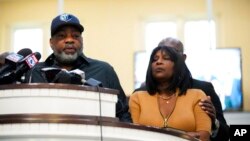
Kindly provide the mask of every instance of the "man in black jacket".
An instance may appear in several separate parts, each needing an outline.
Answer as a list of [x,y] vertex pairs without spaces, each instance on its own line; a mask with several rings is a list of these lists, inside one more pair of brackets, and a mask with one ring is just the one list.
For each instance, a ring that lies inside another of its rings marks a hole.
[[[213,87],[212,83],[204,81],[193,79],[192,89],[193,88],[195,88],[203,90],[206,95],[208,96],[207,99],[202,100],[199,104],[204,111],[206,111],[212,120],[212,133],[211,138],[210,136],[211,141],[228,141],[229,139],[229,126],[228,126],[224,117],[222,108],[220,100]],[[181,54],[182,54],[184,61],[186,58],[186,54],[184,54],[184,48],[182,42],[177,39],[169,37],[162,40],[158,45],[159,46],[167,46],[176,48],[177,51]],[[142,87],[135,90],[135,91],[142,90],[146,90],[145,85],[142,85]]]
[[[25,81],[29,83],[50,83],[49,79],[46,76],[43,71],[44,68],[53,68],[62,69],[70,71],[78,69],[84,72],[86,80],[92,78],[97,80],[101,82],[103,87],[114,89],[116,89],[119,91],[117,104],[116,105],[116,116],[120,121],[125,122],[131,122],[130,114],[128,111],[128,106],[126,96],[120,84],[119,79],[113,67],[109,63],[87,57],[83,52],[83,39],[82,35],[84,28],[80,23],[78,18],[71,14],[64,13],[64,14],[59,15],[52,20],[51,27],[51,32],[50,45],[53,52],[47,59],[43,62],[38,63],[32,70],[28,72],[26,78],[25,76]],[[60,77],[60,81],[57,83],[64,83],[66,78],[64,77]]]

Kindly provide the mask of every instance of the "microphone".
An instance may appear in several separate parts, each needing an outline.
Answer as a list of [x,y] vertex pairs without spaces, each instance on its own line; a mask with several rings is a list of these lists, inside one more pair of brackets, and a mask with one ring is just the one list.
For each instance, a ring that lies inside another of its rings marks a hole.
[[21,61],[17,62],[16,69],[10,72],[10,71],[2,75],[0,75],[0,84],[9,84],[14,82],[18,80],[21,80],[21,77],[30,69],[36,65],[34,64],[37,64],[39,59],[41,58],[41,54],[38,52],[34,52],[36,53],[31,53],[31,54],[27,56],[23,59]]
[[41,54],[38,52],[34,52],[36,53],[33,53],[29,55],[22,60],[21,60],[19,64],[14,72],[14,75],[15,73],[17,79],[21,78],[21,75],[22,77],[25,72],[26,74],[26,72],[37,64],[41,57]]
[[22,55],[24,57],[25,57],[32,53],[32,50],[28,48],[24,48],[20,50],[16,53]]
[[84,84],[86,82],[85,77],[85,72],[81,70],[77,69],[75,69],[68,72],[73,76],[72,78],[74,79],[71,81],[76,82],[80,80],[81,84]]
[[5,61],[4,65],[0,68],[0,75],[2,75],[6,73],[15,69],[19,61],[20,61],[29,54],[33,53],[32,52],[30,49],[26,48],[25,49],[21,49],[17,54],[15,53],[11,53],[5,57]]
[[[97,86],[102,87],[102,83],[99,81],[95,79],[91,78],[90,78],[87,80],[85,80],[85,72],[81,70],[77,69],[69,71],[70,74],[73,74],[74,77],[73,78],[77,77],[77,79],[75,80],[79,80],[79,78],[80,78],[83,85],[85,85],[97,87]],[[78,81],[73,80],[73,82],[77,82]]]
[[16,66],[19,61],[23,59],[23,56],[15,53],[12,53],[10,54],[5,57],[5,63],[0,69],[0,74],[3,74],[11,70],[15,69]]
[[81,72],[84,72],[78,69],[70,71],[68,71],[65,69],[51,67],[41,68],[44,77],[48,83],[56,83],[73,84],[83,84],[84,77],[85,77],[84,73]]
[[[73,76],[67,72],[68,71],[63,69],[58,73],[57,73],[55,77],[52,81],[52,83],[56,83],[71,84],[81,84],[81,79],[74,79],[72,78]],[[76,81],[73,81],[74,80]]]
[[4,52],[0,54],[0,69],[2,66],[3,65],[5,64],[5,58],[11,53],[9,52]]
[[45,78],[47,82],[50,83],[54,82],[54,79],[57,74],[61,71],[63,70],[61,68],[49,67],[45,67],[47,68],[43,68],[41,69],[43,77],[44,77],[44,80]]
[[92,86],[97,86],[102,87],[102,83],[99,81],[92,78],[90,78],[87,80],[85,80],[85,72],[81,70],[77,69],[76,69],[69,71],[68,71],[64,69],[51,67],[46,67],[48,68],[43,68],[41,69],[47,82],[52,83],[56,83],[73,84],[85,85]]

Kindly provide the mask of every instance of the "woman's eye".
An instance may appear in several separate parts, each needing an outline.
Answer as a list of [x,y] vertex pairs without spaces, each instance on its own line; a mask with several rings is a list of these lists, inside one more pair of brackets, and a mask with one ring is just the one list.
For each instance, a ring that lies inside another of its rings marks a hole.
[[170,57],[164,57],[165,60],[170,60]]
[[157,61],[159,57],[156,56],[153,58],[153,62]]

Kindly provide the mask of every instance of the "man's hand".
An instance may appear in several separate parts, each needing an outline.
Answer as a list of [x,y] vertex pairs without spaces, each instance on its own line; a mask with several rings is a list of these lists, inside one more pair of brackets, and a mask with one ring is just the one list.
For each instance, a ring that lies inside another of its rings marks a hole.
[[204,111],[208,114],[212,121],[212,123],[214,123],[216,118],[216,111],[214,106],[211,100],[210,96],[206,96],[208,97],[205,99],[200,100],[199,104]]
[[197,132],[187,132],[187,134],[195,138],[199,139],[200,138],[200,134]]

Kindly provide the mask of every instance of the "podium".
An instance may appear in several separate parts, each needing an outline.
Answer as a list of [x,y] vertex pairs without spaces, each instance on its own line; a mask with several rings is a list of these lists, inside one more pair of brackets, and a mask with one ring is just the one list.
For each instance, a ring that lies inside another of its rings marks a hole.
[[0,141],[80,141],[154,141],[197,141],[196,139],[191,137],[183,132],[178,130],[169,128],[163,129],[120,122],[115,116],[115,109],[118,91],[111,89],[76,85],[64,84],[49,84],[45,83],[35,84],[24,84],[0,85]]

